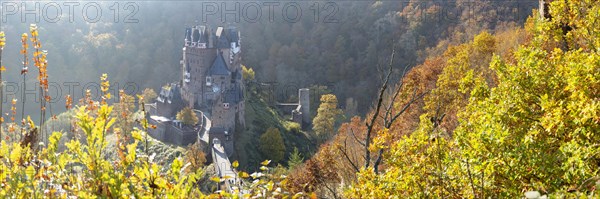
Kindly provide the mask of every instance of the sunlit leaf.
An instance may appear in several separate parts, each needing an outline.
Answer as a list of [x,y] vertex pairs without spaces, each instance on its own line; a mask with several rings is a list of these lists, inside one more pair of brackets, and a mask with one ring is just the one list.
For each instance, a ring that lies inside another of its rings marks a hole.
[[266,166],[272,161],[270,160],[266,160],[262,162],[261,161],[261,165]]

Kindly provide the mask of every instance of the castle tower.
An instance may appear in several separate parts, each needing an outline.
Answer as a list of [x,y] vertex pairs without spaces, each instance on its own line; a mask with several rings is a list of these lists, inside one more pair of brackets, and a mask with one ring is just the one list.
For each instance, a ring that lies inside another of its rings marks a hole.
[[182,97],[189,107],[193,107],[196,105],[204,103],[203,93],[211,87],[206,87],[206,74],[217,54],[217,50],[209,48],[210,28],[203,26],[194,26],[194,27],[186,29],[185,43],[183,49],[182,69],[183,79],[181,88],[182,90]]
[[301,107],[302,116],[302,120],[304,125],[310,124],[312,122],[310,116],[311,118],[310,109],[310,89],[306,88],[302,88],[304,89],[299,89],[299,95],[298,93],[299,99],[299,103]]
[[[150,134],[162,141],[173,141],[177,144],[188,143],[198,139],[207,142],[217,137],[223,142],[229,156],[233,150],[233,132],[243,129],[245,123],[244,114],[244,92],[243,78],[241,72],[241,62],[240,33],[234,28],[227,28],[219,27],[215,29],[204,26],[194,26],[185,29],[185,34],[183,40],[182,57],[180,61],[181,69],[181,80],[163,87],[157,99],[154,116],[148,119],[159,127],[157,131],[151,130]],[[174,117],[185,107],[191,107],[203,117],[199,125],[184,127],[175,122]]]
[[[215,29],[203,26],[195,26],[186,29],[183,51],[182,68],[182,95],[184,99],[190,107],[201,106],[207,106],[218,94],[213,91],[214,86],[212,82],[214,79],[208,74],[211,67],[218,56],[222,56],[227,69],[234,74],[241,70],[240,39],[239,31],[234,28],[227,28],[219,27]],[[226,87],[220,90],[230,89],[230,84]],[[236,79],[231,77],[228,79]]]

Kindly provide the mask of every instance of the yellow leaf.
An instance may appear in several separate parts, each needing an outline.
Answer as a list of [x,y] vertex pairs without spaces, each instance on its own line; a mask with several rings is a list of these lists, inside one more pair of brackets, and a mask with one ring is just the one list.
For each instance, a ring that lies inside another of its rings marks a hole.
[[266,160],[262,162],[261,161],[261,165],[266,166],[272,161],[270,160]]
[[210,180],[218,183],[222,180],[220,178],[215,176],[215,177],[210,178]]
[[251,176],[247,173],[242,171],[243,172],[239,172],[238,175],[240,178],[248,178]]
[[0,66],[0,71],[6,71],[6,70],[5,66]]
[[30,165],[30,166],[27,167],[26,172],[27,177],[31,178],[33,175],[34,177],[35,171],[34,167]]
[[301,198],[303,197],[303,193],[301,192],[297,193],[292,197],[292,199],[296,199]]
[[141,140],[140,141],[142,140],[142,136],[140,132],[138,131],[133,131],[132,133],[132,137],[137,140]]
[[233,168],[237,168],[239,166],[239,162],[237,160],[233,162],[232,165]]
[[31,118],[29,117],[31,116],[27,116],[27,121],[31,128],[34,128],[35,126],[35,125]]

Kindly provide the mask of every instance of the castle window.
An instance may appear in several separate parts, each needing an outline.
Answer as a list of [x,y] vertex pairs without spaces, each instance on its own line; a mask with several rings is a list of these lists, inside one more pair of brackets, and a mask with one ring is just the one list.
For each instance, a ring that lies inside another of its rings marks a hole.
[[206,86],[211,86],[212,84],[212,78],[209,76],[207,76],[206,79]]
[[190,82],[190,73],[189,72],[185,72],[184,77],[184,82]]

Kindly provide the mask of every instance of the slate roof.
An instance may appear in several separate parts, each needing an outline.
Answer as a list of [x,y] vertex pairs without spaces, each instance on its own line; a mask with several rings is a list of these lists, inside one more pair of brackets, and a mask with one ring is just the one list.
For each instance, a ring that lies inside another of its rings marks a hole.
[[224,36],[224,34],[220,36],[217,42],[217,48],[230,48],[230,44],[228,43],[230,43],[226,36]]
[[242,72],[241,70],[237,70],[235,75],[235,79],[241,81],[243,77]]
[[224,134],[224,133],[226,130],[224,128],[220,127],[211,127],[209,130],[209,134]]
[[239,84],[236,84],[232,89],[228,90],[223,93],[223,102],[225,103],[236,104],[242,101],[244,98],[242,90]]
[[240,82],[241,82],[242,78],[242,71],[240,70],[235,70],[237,71],[233,71],[232,74],[231,83]]
[[171,103],[172,101],[181,99],[181,96],[179,90],[179,85],[176,84],[176,83],[172,83],[168,85],[162,87],[160,92],[157,98],[157,101],[164,103],[167,102],[167,103]]
[[209,33],[205,30],[199,33],[201,34],[199,39],[198,42],[201,43],[208,43],[207,33]]
[[221,52],[219,52],[216,57],[208,72],[208,75],[230,75],[231,73],[228,69],[225,61]]
[[191,41],[191,36],[192,32],[191,34],[192,30],[191,32],[192,29],[190,28],[186,28],[185,33],[185,39],[189,41]]
[[198,42],[200,37],[200,34],[199,29],[194,29],[193,32],[193,36],[192,34],[193,38],[193,42]]
[[208,43],[210,37],[214,42],[214,46],[209,48],[216,48],[227,49],[231,48],[231,43],[234,42],[236,47],[239,47],[239,33],[235,27],[226,28],[222,30],[221,36],[217,37],[213,31],[214,30],[203,26],[199,26],[201,27],[187,28],[185,30],[185,40],[192,42],[204,43]]
[[239,36],[237,31],[235,27],[231,27],[233,28],[228,28],[223,30],[220,37],[218,39],[216,48],[231,48],[231,45],[229,45],[233,42],[237,45],[235,46],[239,46]]
[[228,33],[228,38],[231,44],[231,42],[236,42],[236,45],[239,46],[238,40],[239,42],[239,36],[237,30],[234,28],[229,28],[231,29],[227,29],[229,34]]

